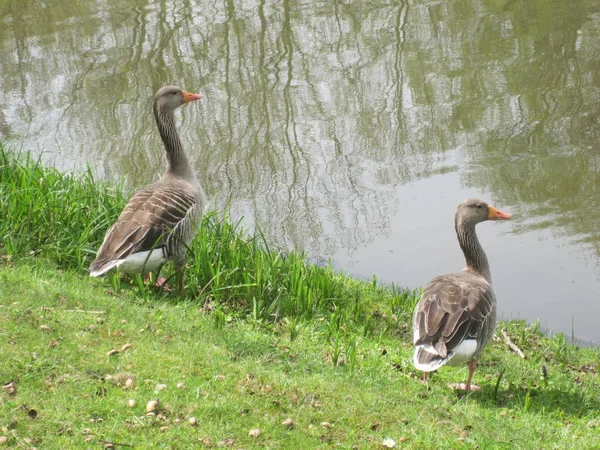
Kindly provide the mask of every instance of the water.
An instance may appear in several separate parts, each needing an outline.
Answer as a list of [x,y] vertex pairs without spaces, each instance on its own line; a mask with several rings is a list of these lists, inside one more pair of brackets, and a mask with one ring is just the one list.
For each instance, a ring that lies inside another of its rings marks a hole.
[[600,343],[598,288],[600,244],[599,176],[600,108],[600,10],[596,0],[565,2],[561,0],[360,2],[172,1],[0,1],[0,138],[34,153],[66,172],[89,164],[106,179],[126,178],[133,187],[156,180],[164,168],[164,156],[151,114],[151,94],[163,84],[176,84],[203,96],[202,101],[183,107],[178,115],[182,139],[214,207],[243,220],[248,228],[258,224],[274,245],[303,249],[313,258],[332,258],[337,268],[359,276],[411,287],[423,286],[432,276],[462,268],[463,262],[452,228],[455,205],[468,196],[479,196],[515,216],[510,222],[482,224],[477,228],[489,258],[502,317],[523,318],[586,341]]

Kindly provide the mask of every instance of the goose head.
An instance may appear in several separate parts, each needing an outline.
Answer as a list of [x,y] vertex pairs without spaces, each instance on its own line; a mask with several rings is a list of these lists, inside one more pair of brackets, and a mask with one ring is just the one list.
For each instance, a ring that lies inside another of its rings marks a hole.
[[154,97],[154,101],[158,110],[164,111],[172,111],[184,104],[201,99],[200,95],[191,93],[183,90],[175,86],[164,86],[157,91]]
[[456,223],[465,226],[473,226],[481,222],[489,220],[505,220],[510,219],[510,215],[498,210],[484,201],[474,198],[469,198],[459,204],[456,214]]

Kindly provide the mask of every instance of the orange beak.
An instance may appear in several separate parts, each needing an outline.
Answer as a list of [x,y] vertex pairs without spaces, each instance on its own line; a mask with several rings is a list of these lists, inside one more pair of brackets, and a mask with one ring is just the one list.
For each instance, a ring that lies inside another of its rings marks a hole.
[[489,206],[489,212],[488,219],[491,220],[507,220],[511,218],[511,216],[510,215],[500,211],[495,208],[491,206]]
[[198,94],[196,94],[185,91],[183,91],[182,90],[184,103],[187,103],[198,100],[202,97]]

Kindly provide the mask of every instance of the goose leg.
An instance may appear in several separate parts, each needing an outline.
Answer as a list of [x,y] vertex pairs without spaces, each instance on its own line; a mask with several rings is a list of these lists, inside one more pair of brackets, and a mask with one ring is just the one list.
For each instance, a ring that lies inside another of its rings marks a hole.
[[469,362],[468,367],[469,372],[467,382],[466,384],[460,383],[456,383],[448,385],[451,389],[460,390],[473,391],[480,390],[480,387],[471,383],[472,378],[476,368],[477,368],[477,361],[473,360]]
[[466,389],[467,391],[474,390],[480,390],[479,386],[473,385],[471,385],[471,383],[472,377],[477,367],[477,360],[473,360],[469,362],[468,367],[469,372],[467,381],[466,385]]

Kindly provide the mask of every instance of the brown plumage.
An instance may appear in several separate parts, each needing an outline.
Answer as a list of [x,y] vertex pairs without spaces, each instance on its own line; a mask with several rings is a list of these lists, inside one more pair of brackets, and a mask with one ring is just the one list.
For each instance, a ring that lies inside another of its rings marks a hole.
[[[199,95],[189,93],[173,86],[167,86],[160,89],[154,97],[154,114],[158,129],[164,144],[168,162],[167,170],[158,181],[141,189],[134,194],[113,226],[108,230],[103,243],[90,267],[90,276],[100,276],[118,265],[122,272],[130,274],[152,272],[171,258],[178,270],[184,265],[187,249],[198,230],[203,210],[206,204],[205,196],[184,152],[180,139],[174,124],[173,111],[183,104],[200,99]],[[180,276],[179,283],[180,292],[183,292],[183,280]]]
[[475,224],[488,220],[507,220],[510,216],[477,199],[467,199],[458,206],[455,218],[455,227],[460,246],[464,253],[467,265],[463,271],[436,277],[426,286],[413,314],[413,324],[415,351],[413,357],[413,362],[416,368],[425,372],[425,380],[428,373],[446,364],[453,365],[469,362],[469,374],[465,389],[470,390],[472,377],[480,354],[494,332],[496,321],[496,300],[492,287],[489,263],[475,232]]

